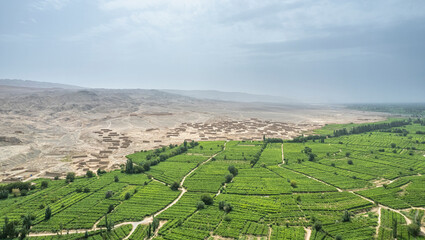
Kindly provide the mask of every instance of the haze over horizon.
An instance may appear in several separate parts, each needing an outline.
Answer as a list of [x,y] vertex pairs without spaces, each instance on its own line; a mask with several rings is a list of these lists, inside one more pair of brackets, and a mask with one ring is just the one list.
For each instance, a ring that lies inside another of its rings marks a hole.
[[119,88],[211,90],[271,95],[313,102],[425,102],[425,2],[420,0],[364,1],[282,1],[266,0],[262,1],[188,0],[179,1],[165,0],[150,0],[146,1],[124,0],[72,1],[66,0],[0,1],[0,78],[33,80],[98,88]]

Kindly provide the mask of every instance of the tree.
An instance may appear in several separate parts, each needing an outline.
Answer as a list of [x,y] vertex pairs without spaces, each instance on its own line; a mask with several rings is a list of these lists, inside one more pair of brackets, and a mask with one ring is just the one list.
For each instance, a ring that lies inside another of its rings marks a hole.
[[131,196],[131,195],[128,191],[125,195],[125,200],[128,200]]
[[207,205],[212,205],[213,203],[213,198],[208,194],[203,194],[201,197],[201,201],[202,201]]
[[345,154],[347,158],[350,157],[351,153],[350,152],[346,152],[346,154]]
[[0,199],[4,199],[8,198],[9,194],[9,191],[5,190],[1,190],[0,193]]
[[105,194],[105,198],[108,199],[112,197],[114,193],[112,192],[114,191],[108,190]]
[[52,214],[50,206],[48,206],[45,211],[45,220],[49,220],[51,218],[51,214]]
[[310,153],[308,154],[309,158],[308,160],[311,161],[315,161],[316,155],[317,154]]
[[41,184],[41,188],[44,189],[48,187],[48,181],[42,181]]
[[0,239],[3,239],[14,238],[18,236],[18,233],[16,229],[17,223],[17,221],[9,221],[8,217],[5,217],[4,220],[3,231],[0,232]]
[[391,143],[391,147],[394,148],[396,148],[396,144],[395,143]]
[[238,170],[235,166],[231,165],[228,167],[228,171],[234,176],[237,176],[238,174]]
[[342,240],[343,238],[339,235],[337,235],[335,239],[338,240]]
[[106,171],[99,168],[98,167],[97,174],[99,176],[103,174],[107,172]]
[[32,226],[32,220],[36,218],[34,217],[29,214],[21,216],[22,220],[22,229],[21,229],[19,237],[21,240],[27,238],[25,237],[29,234],[31,226]]
[[86,176],[89,178],[91,178],[95,176],[94,172],[89,170],[86,172]]
[[233,208],[230,203],[228,203],[225,201],[220,201],[219,204],[219,210],[222,210],[228,213],[229,212],[233,209]]
[[342,218],[342,222],[349,222],[350,220],[350,213],[346,210],[345,210],[343,215]]
[[315,230],[315,234],[314,239],[316,239],[317,233],[321,231],[322,229],[322,223],[318,221],[314,223],[313,228]]
[[232,181],[233,177],[233,175],[231,174],[227,174],[225,177],[225,181],[226,183],[230,183]]
[[108,220],[108,216],[109,215],[105,214],[105,225],[108,232],[110,232],[114,227],[114,222],[112,220]]
[[131,174],[132,172],[133,174],[133,166],[134,168],[133,163],[134,162],[130,159],[128,159],[125,166],[125,173]]
[[353,161],[351,159],[346,162],[350,165],[353,165]]
[[170,189],[171,187],[171,190],[176,191],[177,191],[180,186],[179,183],[175,182],[171,185]]
[[291,187],[296,188],[297,186],[297,182],[293,180],[291,180],[290,183]]
[[108,208],[108,213],[112,212],[114,209],[114,205],[112,204],[110,204]]
[[114,176],[114,182],[119,182],[119,180],[118,176]]
[[203,201],[199,201],[197,204],[197,209],[200,210],[205,208],[205,203]]
[[396,218],[394,218],[393,221],[393,238],[397,238],[397,229],[398,223]]
[[408,225],[408,233],[410,236],[417,237],[419,235],[420,231],[420,226],[416,223],[412,223]]
[[91,190],[87,187],[85,188],[84,189],[84,193],[89,193],[90,191]]
[[75,177],[75,173],[71,172],[68,172],[66,177],[66,181],[67,183],[72,182],[74,181]]

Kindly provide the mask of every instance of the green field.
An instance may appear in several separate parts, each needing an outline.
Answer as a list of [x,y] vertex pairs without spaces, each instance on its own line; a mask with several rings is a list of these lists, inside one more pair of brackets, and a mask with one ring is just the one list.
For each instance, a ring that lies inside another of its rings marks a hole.
[[[38,179],[26,184],[0,185],[0,239],[13,239],[25,231],[25,226],[31,225],[29,239],[122,239],[131,234],[128,239],[252,239],[305,239],[306,234],[311,234],[312,239],[425,239],[422,235],[417,237],[417,227],[424,226],[425,196],[425,134],[425,126],[419,121],[406,120],[400,126],[332,136],[335,130],[348,129],[365,126],[356,124],[328,125],[314,133],[330,136],[315,138],[304,138],[299,141],[272,142],[216,141],[185,143],[179,146],[170,146],[155,150],[137,152],[128,156],[129,162],[120,169],[91,177],[78,176],[72,181],[61,179]],[[389,119],[383,123],[390,123],[398,119]]]

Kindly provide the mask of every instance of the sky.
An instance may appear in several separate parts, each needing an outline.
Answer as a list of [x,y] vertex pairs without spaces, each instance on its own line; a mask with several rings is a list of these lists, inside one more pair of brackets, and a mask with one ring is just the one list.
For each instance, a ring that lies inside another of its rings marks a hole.
[[273,95],[304,101],[330,103],[365,102],[425,102],[425,1],[420,0],[253,0],[38,0],[0,0],[0,78],[21,79],[52,82],[99,88],[183,89],[188,90],[215,90]]

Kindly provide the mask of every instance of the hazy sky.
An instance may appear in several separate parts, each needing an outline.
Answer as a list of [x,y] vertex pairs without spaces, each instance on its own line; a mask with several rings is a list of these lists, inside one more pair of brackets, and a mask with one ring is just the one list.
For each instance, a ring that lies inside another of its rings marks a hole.
[[425,101],[425,0],[355,0],[351,1],[313,0],[298,1],[270,0],[50,0],[0,0],[0,78],[14,78],[72,84],[89,87],[127,88],[210,89],[276,95],[322,102],[414,102]]

